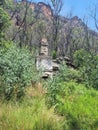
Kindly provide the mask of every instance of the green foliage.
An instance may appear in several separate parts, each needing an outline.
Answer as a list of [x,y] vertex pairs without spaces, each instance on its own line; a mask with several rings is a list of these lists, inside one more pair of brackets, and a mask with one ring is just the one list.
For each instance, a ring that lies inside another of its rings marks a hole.
[[24,92],[25,89],[24,88],[29,85],[30,85],[31,79],[32,81],[33,73],[33,69],[34,69],[32,57],[28,50],[24,48],[21,49],[15,46],[16,45],[11,45],[7,50],[2,53],[2,49],[0,49],[0,79],[1,77],[0,82],[0,94],[5,96],[5,98],[9,99],[13,97],[18,98],[22,96]]
[[48,88],[47,89],[46,100],[47,104],[49,107],[55,105],[57,101],[57,97],[56,97],[59,92],[60,94],[63,90],[63,85],[62,87],[58,85],[63,81],[67,81],[68,79],[69,70],[68,69],[65,63],[66,62],[63,62],[60,67],[59,72],[58,74],[51,79],[49,79],[49,80],[45,82],[44,87]]
[[68,80],[69,71],[70,71],[66,64],[66,62],[63,62],[60,64],[58,78],[61,80],[59,81],[64,81]]
[[[47,109],[46,104],[45,106],[45,101],[44,97],[32,97],[28,95],[24,99],[20,104],[19,102],[15,104],[11,103],[11,102],[7,104],[5,103],[0,103],[1,108],[0,109],[0,129],[3,130],[12,130],[17,129],[28,130],[26,129],[33,130],[97,130],[98,126],[98,101],[98,93],[96,90],[92,89],[87,89],[84,85],[75,83],[73,82],[63,82],[59,83],[59,88],[63,87],[62,92],[63,93],[57,93],[57,97],[58,101],[55,106],[51,107],[51,109]],[[31,93],[31,88],[30,91]]]
[[94,130],[98,128],[97,119],[98,121],[98,115],[97,117],[98,111],[98,101],[97,103],[98,96],[98,92],[92,89],[88,90],[85,86],[81,84],[77,84],[73,82],[65,83],[62,82],[60,86],[65,86],[65,89],[63,90],[63,94],[58,94],[57,98],[58,100],[58,102],[56,106],[56,111],[60,113],[61,115],[65,116],[65,121],[69,128],[68,130],[72,130],[76,129],[83,130]]
[[82,50],[77,51],[74,55],[74,62],[77,67],[78,67],[81,72],[82,79],[84,80],[85,84],[89,87],[91,86],[97,89],[98,89],[98,57],[93,51],[89,52]]
[[5,2],[5,0],[0,0],[0,6],[4,6]]
[[8,27],[9,23],[9,17],[7,12],[5,11],[4,10],[4,9],[0,7],[0,39],[3,34],[3,31]]
[[55,59],[57,58],[57,53],[54,49],[52,52],[52,58]]
[[58,92],[59,94],[61,90],[62,92],[62,88],[59,87],[59,83],[60,81],[58,77],[54,77],[53,79],[47,81],[46,84],[44,84],[47,89],[46,98],[46,103],[48,107],[50,107],[56,104],[57,102],[57,97],[56,97]]
[[47,89],[46,100],[47,103],[49,107],[53,106],[54,105],[58,102],[57,95],[59,94],[63,94],[63,90],[65,89],[65,86],[61,85],[63,86],[60,85],[61,83],[66,81],[67,82],[73,81],[78,82],[76,83],[82,82],[83,78],[82,80],[81,75],[80,71],[79,71],[72,69],[71,69],[67,67],[65,62],[64,62],[60,65],[59,72],[59,73],[51,79],[49,79],[49,80],[44,83],[46,84],[44,84]]
[[97,119],[98,121],[97,113],[98,115],[98,101],[97,103],[98,96],[98,92],[95,90],[91,88],[92,89],[87,89],[85,85],[76,83],[72,81],[68,81],[64,82],[63,80],[60,80],[56,78],[55,77],[54,82],[52,80],[51,85],[48,81],[49,88],[46,90],[48,91],[46,95],[46,105],[47,103],[49,107],[54,106],[55,108],[56,113],[58,113],[62,116],[64,117],[64,129],[69,130],[89,130],[95,130],[98,126]]
[[69,72],[67,77],[68,81],[74,81],[78,83],[84,82],[83,81],[83,77],[82,79],[81,72],[80,71],[72,68],[71,69],[70,67]]
[[77,68],[82,67],[84,66],[86,61],[89,56],[89,54],[86,50],[82,49],[77,51],[74,53],[74,63]]
[[91,86],[97,89],[98,89],[98,56],[97,56],[93,53],[91,53],[86,61],[85,66],[84,65],[82,69],[81,70],[83,78],[84,76],[84,80],[89,88],[90,85]]
[[[35,24],[33,28],[32,26],[36,21],[36,14],[35,14],[33,9],[31,8],[31,4],[28,2],[18,2],[18,1],[16,2],[12,0],[6,0],[6,7],[9,13],[10,11],[11,13],[11,18],[15,20],[14,23],[12,20],[12,23],[8,31],[5,32],[8,34],[6,34],[7,39],[13,39],[13,41],[15,41],[19,43],[20,47],[25,46],[23,45],[27,46],[27,45],[31,47],[33,43],[34,44],[37,42],[35,41],[34,43],[35,37],[34,33]],[[10,36],[9,34],[10,31]]]

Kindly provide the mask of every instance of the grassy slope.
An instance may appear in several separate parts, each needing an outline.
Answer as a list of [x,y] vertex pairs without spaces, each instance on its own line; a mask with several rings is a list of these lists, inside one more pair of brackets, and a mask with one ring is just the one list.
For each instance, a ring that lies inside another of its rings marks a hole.
[[[20,103],[11,103],[11,102],[7,104],[5,103],[0,103],[0,130],[98,130],[98,92],[94,90],[87,90],[83,85],[79,85],[72,83],[63,83],[60,85],[65,85],[66,89],[64,91],[65,95],[60,95],[59,94],[58,99],[60,103],[61,104],[57,105],[57,112],[60,114],[56,114],[54,111],[54,108],[48,109],[47,108],[45,104],[45,101],[44,92],[40,86],[36,88],[29,88],[29,90],[27,90],[27,94],[23,101]],[[59,115],[61,114],[62,116]]]
[[53,108],[49,109],[48,110],[45,104],[45,101],[44,96],[42,92],[42,89],[38,88],[37,89],[33,88],[30,88],[27,93],[28,93],[26,97],[22,103],[15,103],[17,104],[11,103],[11,102],[7,104],[5,103],[0,103],[0,130],[58,130],[62,129],[60,128],[62,123],[62,117],[59,116],[54,113],[54,109]]
[[61,85],[65,86],[64,95],[62,96],[63,95],[58,96],[59,104],[57,104],[57,108],[58,112],[59,112],[66,117],[66,120],[67,124],[71,127],[68,129],[72,130],[76,129],[81,130],[98,130],[98,91],[97,91],[93,89],[87,89],[84,85],[80,84],[77,84],[73,82],[68,82],[70,83],[62,83]]

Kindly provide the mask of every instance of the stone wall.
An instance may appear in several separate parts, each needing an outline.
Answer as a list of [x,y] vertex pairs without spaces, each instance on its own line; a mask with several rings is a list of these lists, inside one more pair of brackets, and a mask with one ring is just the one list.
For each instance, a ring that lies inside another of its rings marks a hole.
[[45,72],[46,71],[52,71],[52,59],[49,57],[45,57],[39,56],[36,61],[36,64],[37,70],[41,70]]

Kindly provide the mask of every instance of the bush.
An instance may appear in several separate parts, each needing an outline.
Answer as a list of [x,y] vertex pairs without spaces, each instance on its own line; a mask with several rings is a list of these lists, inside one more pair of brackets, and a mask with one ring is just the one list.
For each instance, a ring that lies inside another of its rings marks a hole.
[[76,52],[74,56],[74,62],[77,67],[80,71],[81,73],[81,77],[82,79],[85,83],[87,87],[91,87],[90,86],[95,88],[98,89],[98,55],[96,55],[96,53],[92,51],[91,52],[87,52],[83,50],[80,50]]
[[57,97],[57,94],[62,92],[63,90],[63,85],[62,87],[58,85],[63,81],[68,81],[68,79],[69,69],[67,67],[65,62],[64,62],[60,65],[59,72],[59,73],[55,75],[52,79],[47,80],[44,85],[45,88],[47,88],[46,101],[49,107],[50,107],[56,104],[57,100],[56,95]]
[[67,76],[67,80],[68,79],[67,81],[72,81],[79,83],[82,83],[83,81],[83,77],[82,79],[81,72],[80,71],[72,68],[71,69],[70,67],[69,72]]
[[5,31],[8,26],[9,24],[9,19],[10,19],[8,14],[4,9],[0,7],[0,40],[1,42],[1,38],[3,35],[4,29]]
[[84,79],[85,83],[88,87],[92,86],[93,88],[98,89],[98,56],[93,53],[91,53],[85,63],[85,67],[84,65],[81,69],[82,76]]
[[67,67],[65,62],[64,61],[61,65],[60,64],[59,73],[52,78],[45,82],[45,84],[44,84],[47,89],[46,100],[47,100],[47,104],[50,106],[54,105],[58,102],[57,95],[59,94],[63,94],[64,91],[63,90],[65,89],[65,85],[61,85],[63,86],[59,85],[63,82],[68,82],[72,81],[77,82],[77,83],[82,82],[83,79],[82,79],[80,71],[79,71],[72,69],[71,69]]
[[98,104],[97,100],[98,96],[98,92],[95,90],[91,88],[92,89],[88,89],[84,86],[86,85],[76,83],[72,81],[63,81],[57,80],[57,76],[55,80],[54,78],[54,83],[52,80],[51,84],[47,84],[50,85],[47,92],[46,99],[47,102],[46,103],[49,107],[53,106],[55,108],[55,112],[57,113],[64,118],[64,129],[71,130],[95,130],[98,126],[98,121],[97,123],[98,117],[97,118],[98,112]]
[[85,64],[85,63],[89,56],[89,54],[86,50],[82,49],[78,50],[74,53],[74,63],[77,68],[83,67]]
[[15,46],[17,45],[11,45],[6,51],[2,51],[2,49],[0,49],[0,94],[6,98],[7,99],[11,99],[13,97],[20,98],[24,93],[25,87],[29,85],[30,85],[31,79],[32,81],[33,73],[33,62],[32,57],[27,49],[23,48],[21,49],[17,47]]
[[58,99],[58,103],[56,105],[56,111],[60,113],[61,115],[65,116],[65,119],[66,123],[69,127],[69,129],[67,130],[94,130],[98,128],[98,110],[98,102],[97,100],[98,96],[98,92],[92,89],[90,89],[88,90],[84,85],[75,83],[73,82],[66,83],[68,82],[64,83],[61,83],[61,85],[59,84],[61,86],[65,86],[65,89],[62,91],[65,92],[61,95],[58,94],[57,99]]
[[55,59],[57,58],[57,53],[54,49],[52,52],[52,58]]

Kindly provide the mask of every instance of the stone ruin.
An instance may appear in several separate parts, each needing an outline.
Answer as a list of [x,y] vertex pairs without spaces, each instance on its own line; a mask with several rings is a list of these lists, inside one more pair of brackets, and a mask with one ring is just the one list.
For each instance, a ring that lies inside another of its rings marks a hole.
[[52,63],[52,59],[49,55],[49,51],[48,47],[49,49],[48,43],[46,38],[42,38],[41,42],[39,55],[36,60],[36,64],[37,70],[41,70],[42,72],[42,76],[43,78],[52,77],[52,76],[53,72],[52,74],[53,70]]
[[49,56],[48,45],[47,39],[45,38],[44,37],[41,41],[40,51],[40,55],[47,56]]
[[37,70],[42,71],[42,78],[46,78],[51,77],[52,79],[52,76],[56,74],[59,70],[59,65],[64,61],[67,63],[65,64],[72,68],[76,68],[75,67],[72,63],[72,62],[69,58],[65,56],[66,57],[59,57],[54,60],[50,57],[52,56],[49,56],[49,47],[48,42],[46,38],[42,38],[40,46],[40,50],[39,55],[36,60],[36,64]]

